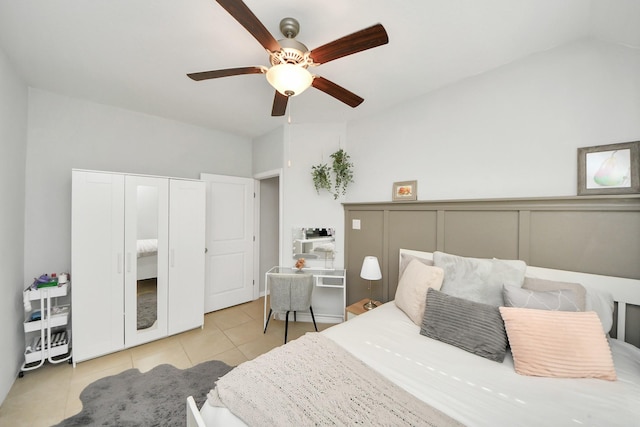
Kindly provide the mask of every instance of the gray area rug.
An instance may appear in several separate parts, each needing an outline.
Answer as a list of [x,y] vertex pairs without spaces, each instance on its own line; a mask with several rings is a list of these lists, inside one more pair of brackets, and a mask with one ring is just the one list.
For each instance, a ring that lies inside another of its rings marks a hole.
[[186,426],[186,398],[192,394],[199,408],[205,401],[207,393],[213,388],[217,380],[233,368],[220,361],[207,361],[186,370],[181,370],[167,364],[158,366],[145,373],[141,373],[136,369],[130,369],[117,375],[103,378],[87,386],[81,393],[80,398],[84,406],[80,413],[62,421],[57,427],[82,426],[117,426],[121,427],[142,426]]

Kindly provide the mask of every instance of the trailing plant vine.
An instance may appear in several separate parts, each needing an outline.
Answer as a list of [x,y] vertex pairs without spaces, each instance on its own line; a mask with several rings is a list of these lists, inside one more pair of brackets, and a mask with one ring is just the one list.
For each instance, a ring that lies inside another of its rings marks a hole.
[[[331,168],[326,164],[322,163],[312,167],[312,176],[315,189],[320,195],[320,190],[324,189],[332,193],[335,200],[341,195],[346,194],[346,190],[349,184],[353,182],[353,163],[350,162],[350,156],[342,149],[339,150],[330,155],[332,162]],[[332,171],[335,176],[335,180],[332,179]]]
[[353,163],[350,162],[350,156],[342,149],[340,149],[329,156],[333,159],[332,168],[335,175],[334,195],[334,199],[337,199],[340,193],[344,195],[346,194],[346,190],[348,185],[353,182]]

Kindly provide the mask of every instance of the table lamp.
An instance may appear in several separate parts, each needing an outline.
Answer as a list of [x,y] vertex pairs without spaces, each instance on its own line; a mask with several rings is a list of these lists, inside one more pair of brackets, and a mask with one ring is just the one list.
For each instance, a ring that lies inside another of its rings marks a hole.
[[363,262],[360,277],[366,280],[369,280],[369,290],[370,296],[369,301],[362,306],[367,310],[370,310],[378,306],[373,302],[372,295],[372,291],[371,280],[380,280],[382,277],[377,257],[373,256],[366,256]]

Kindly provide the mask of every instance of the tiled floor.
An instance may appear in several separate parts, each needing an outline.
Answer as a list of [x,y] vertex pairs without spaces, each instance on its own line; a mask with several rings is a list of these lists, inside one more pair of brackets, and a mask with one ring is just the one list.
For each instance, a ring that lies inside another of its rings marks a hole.
[[[267,333],[263,335],[263,314],[264,300],[261,298],[252,302],[207,314],[204,327],[116,353],[80,363],[74,368],[66,362],[56,365],[47,364],[36,370],[25,372],[24,378],[18,378],[0,408],[0,426],[50,426],[81,411],[80,392],[89,384],[102,377],[114,375],[131,368],[145,372],[160,364],[168,363],[182,369],[190,367],[207,360],[220,360],[234,366],[251,359],[284,343],[284,322],[271,319]],[[290,318],[289,331],[289,341],[313,330],[313,323],[294,322]],[[318,323],[319,331],[332,325]]]

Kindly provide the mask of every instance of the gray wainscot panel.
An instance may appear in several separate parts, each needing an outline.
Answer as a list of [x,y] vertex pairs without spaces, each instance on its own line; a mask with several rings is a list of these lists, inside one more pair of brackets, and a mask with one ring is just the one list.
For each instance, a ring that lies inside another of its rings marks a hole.
[[[487,258],[522,259],[529,265],[636,279],[640,279],[640,195],[562,197],[506,199],[362,203],[345,203],[345,262],[348,273],[347,304],[368,296],[367,283],[358,276],[364,256],[373,255],[379,257],[383,278],[373,286],[374,297],[384,302],[394,298],[398,280],[398,252],[400,248],[430,251],[438,250],[459,255]],[[640,344],[640,307],[630,307],[627,316],[627,339],[630,343]],[[352,227],[353,219],[360,219],[360,230]]]

